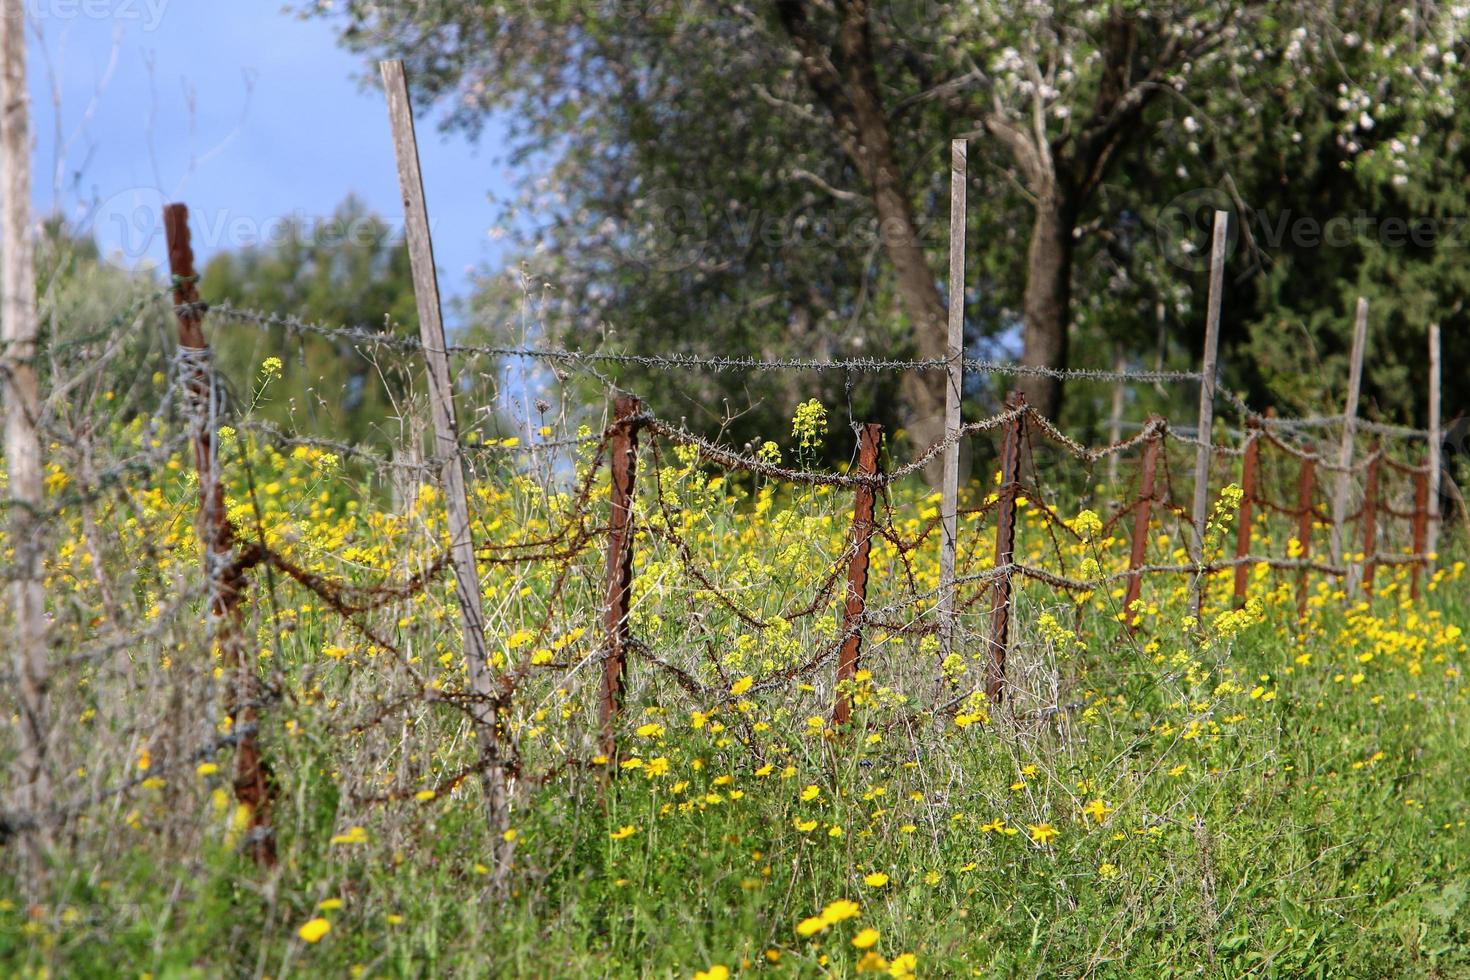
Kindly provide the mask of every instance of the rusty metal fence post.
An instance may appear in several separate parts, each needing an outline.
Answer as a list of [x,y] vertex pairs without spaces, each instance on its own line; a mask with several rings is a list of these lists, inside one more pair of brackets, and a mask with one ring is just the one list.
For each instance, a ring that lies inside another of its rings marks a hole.
[[1242,562],[1250,553],[1253,532],[1254,504],[1256,500],[1261,436],[1258,420],[1250,417],[1247,421],[1247,441],[1242,470],[1242,498],[1238,519],[1236,552],[1235,557],[1233,601],[1238,606],[1243,604],[1246,599],[1249,567]]
[[1375,442],[1366,469],[1362,521],[1363,572],[1361,586],[1366,596],[1372,597],[1376,572],[1378,484],[1381,449]]
[[[865,609],[872,534],[874,528],[875,488],[874,484],[862,484],[855,489],[851,537],[852,552],[849,558],[845,605],[843,619],[843,640],[839,655],[836,674],[836,689],[832,719],[835,726],[845,725],[851,718],[850,694],[842,686],[856,677],[862,642],[862,625]],[[864,476],[877,476],[882,425],[868,422],[860,427],[858,473]]]
[[[1314,511],[1312,499],[1314,491],[1316,462],[1313,445],[1309,444],[1305,448],[1308,454],[1302,458],[1298,484],[1297,507],[1297,539],[1300,549],[1299,559],[1304,563],[1309,560],[1311,552],[1311,533],[1313,525]],[[1296,597],[1298,618],[1304,618],[1306,611],[1308,580],[1308,568],[1304,565],[1299,569]]]
[[634,397],[623,396],[614,401],[615,416],[609,441],[610,493],[608,543],[606,572],[605,651],[600,704],[601,748],[611,767],[616,755],[615,721],[622,708],[626,652],[631,637],[629,618],[633,576],[633,507],[635,487],[638,419],[643,409],[642,401]]
[[1027,422],[1026,402],[1022,392],[1012,391],[1006,399],[1007,409],[1018,413],[1007,425],[1003,441],[994,566],[1002,570],[995,580],[992,590],[992,616],[989,640],[990,654],[987,666],[987,698],[993,703],[999,703],[1003,697],[1008,641],[1011,597],[1011,571],[1008,566],[1014,562],[1016,502],[1019,488],[1020,446],[1022,431]]
[[[1137,627],[1138,617],[1134,605],[1141,597],[1142,574],[1139,570],[1145,562],[1152,509],[1156,496],[1156,475],[1158,460],[1162,446],[1163,435],[1159,430],[1147,441],[1143,458],[1140,480],[1140,496],[1135,505],[1135,516],[1132,530],[1129,569],[1130,573],[1124,604],[1125,621],[1130,631]],[[1149,418],[1149,426],[1161,424],[1163,420],[1156,416]]]
[[187,208],[183,203],[165,207],[164,221],[185,386],[193,430],[194,456],[201,494],[198,530],[210,592],[209,607],[212,632],[219,647],[228,685],[224,709],[236,736],[234,790],[236,801],[248,807],[251,815],[249,850],[258,864],[275,865],[276,853],[271,820],[271,789],[257,741],[259,682],[246,640],[243,605],[245,576],[234,556],[235,530],[227,516],[216,442],[217,411],[221,395],[213,376],[208,345],[204,337]]
[[1422,573],[1428,561],[1426,556],[1429,495],[1429,475],[1427,465],[1417,470],[1414,475],[1414,506],[1412,522],[1413,548],[1414,559],[1411,568],[1411,599],[1418,599],[1420,595]]

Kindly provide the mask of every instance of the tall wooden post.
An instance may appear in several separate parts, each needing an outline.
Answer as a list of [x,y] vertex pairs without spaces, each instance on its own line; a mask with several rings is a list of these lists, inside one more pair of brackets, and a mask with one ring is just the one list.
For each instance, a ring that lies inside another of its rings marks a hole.
[[[875,487],[866,483],[855,488],[851,535],[851,547],[843,622],[843,641],[840,649],[836,674],[836,692],[832,717],[834,726],[844,725],[850,720],[851,712],[850,696],[843,683],[853,681],[857,673],[862,641],[862,625],[865,608],[870,559],[871,539],[874,527]],[[865,476],[875,476],[878,471],[878,460],[882,426],[874,423],[866,423],[859,429],[858,473]]]
[[[1313,502],[1316,462],[1314,457],[1302,458],[1299,475],[1297,501],[1297,537],[1301,550],[1299,559],[1304,562],[1310,559],[1311,551],[1311,537],[1314,514]],[[1308,580],[1308,569],[1304,566],[1298,570],[1298,581],[1296,594],[1298,617],[1304,618],[1306,611]],[[1313,452],[1314,448],[1310,444],[1306,447],[1308,452]]]
[[1420,595],[1422,571],[1427,564],[1426,551],[1427,541],[1429,474],[1426,467],[1414,473],[1414,505],[1412,522],[1413,550],[1416,557],[1412,566],[1411,591],[1411,598],[1418,599]]
[[[1343,562],[1345,525],[1351,486],[1351,468],[1357,429],[1357,417],[1368,321],[1368,300],[1364,297],[1359,297],[1357,304],[1347,393],[1343,416],[1343,431],[1338,460],[1339,470],[1336,477],[1332,508],[1331,546],[1334,565]],[[1349,566],[1346,591],[1351,594],[1356,590],[1355,566]]]
[[[1428,453],[1429,476],[1428,497],[1428,537],[1426,549],[1429,554],[1437,554],[1441,522],[1440,505],[1442,473],[1441,388],[1441,340],[1439,324],[1435,323],[1429,326]],[[1435,560],[1431,559],[1428,566],[1431,570],[1435,567]]]
[[[1020,412],[1006,425],[1001,457],[1001,485],[999,495],[994,565],[998,569],[1007,569],[995,579],[992,589],[992,615],[989,640],[990,654],[987,666],[987,697],[993,703],[999,703],[1003,698],[1008,646],[1012,576],[1008,567],[1014,562],[1016,502],[1019,490],[1020,444],[1023,428],[1027,423],[1026,413]],[[1012,391],[1006,401],[1007,410],[1024,410],[1026,402],[1022,392]]]
[[631,640],[630,609],[633,581],[633,513],[635,489],[638,417],[642,412],[642,402],[635,397],[619,396],[614,403],[615,418],[609,441],[610,498],[604,622],[605,646],[600,704],[601,748],[611,767],[616,759],[616,720],[623,706],[623,680],[626,668],[626,652]]
[[963,328],[965,301],[965,262],[967,206],[967,145],[965,139],[954,139],[951,145],[950,257],[947,356],[945,436],[947,441],[943,455],[939,616],[941,662],[952,653],[955,622],[955,575],[957,543],[958,479],[960,448],[958,442],[960,428],[963,379]]
[[1372,596],[1376,573],[1377,526],[1377,515],[1381,454],[1380,447],[1375,443],[1366,469],[1362,524],[1363,579],[1361,585],[1365,595]]
[[164,209],[164,222],[181,352],[185,357],[185,384],[193,432],[193,452],[201,494],[198,527],[205,573],[210,585],[210,633],[219,648],[227,682],[225,712],[237,734],[234,783],[236,800],[249,808],[251,815],[250,850],[258,864],[274,865],[276,856],[271,820],[271,788],[257,742],[259,677],[246,632],[243,603],[246,580],[234,560],[236,532],[227,516],[216,442],[217,412],[221,396],[210,362],[210,352],[203,332],[187,206],[172,203]]
[[[1193,528],[1193,552],[1196,565],[1202,566],[1206,559],[1203,551],[1209,492],[1209,473],[1212,454],[1211,438],[1212,434],[1225,254],[1228,238],[1229,212],[1217,210],[1214,216],[1205,338],[1201,370],[1201,382],[1197,433],[1199,442],[1196,457],[1192,518]],[[1197,577],[1191,600],[1192,612],[1197,619],[1200,615],[1205,579],[1202,571]]]
[[50,726],[46,694],[49,681],[43,559],[44,529],[40,514],[44,504],[42,441],[35,422],[41,415],[40,387],[36,368],[37,313],[31,218],[31,143],[26,65],[26,4],[19,0],[4,0],[0,44],[0,179],[3,183],[3,224],[0,228],[0,385],[4,408],[4,457],[8,480],[10,541],[14,550],[13,569],[8,591],[14,618],[6,640],[12,651],[18,697],[17,754],[11,776],[17,810],[35,815],[42,825],[21,837],[28,870],[35,878],[29,887],[38,889],[45,871],[44,855],[51,839],[43,817],[53,804],[47,753]]
[[[482,780],[488,814],[496,842],[503,840],[498,830],[508,819],[505,776],[499,749],[500,736],[496,694],[487,655],[481,588],[470,524],[465,477],[459,441],[433,248],[408,87],[401,60],[380,61],[405,216],[405,237],[409,253],[435,433],[435,455],[443,460],[441,475],[444,489],[451,564],[454,572],[468,678],[475,701],[470,706],[484,768]],[[502,883],[508,870],[509,848],[497,844],[497,881]]]
[[[1152,508],[1156,495],[1156,469],[1162,445],[1162,434],[1156,433],[1146,442],[1140,479],[1140,497],[1135,506],[1135,515],[1132,530],[1129,565],[1130,575],[1124,601],[1125,620],[1130,630],[1136,628],[1139,618],[1133,606],[1141,597],[1142,574],[1139,570],[1145,564]],[[1157,416],[1149,420],[1151,424],[1161,421]]]
[[1252,417],[1247,419],[1247,440],[1242,470],[1242,501],[1238,517],[1236,559],[1234,578],[1233,600],[1238,607],[1246,601],[1249,569],[1243,562],[1250,554],[1253,531],[1254,509],[1257,493],[1261,433],[1259,420]]

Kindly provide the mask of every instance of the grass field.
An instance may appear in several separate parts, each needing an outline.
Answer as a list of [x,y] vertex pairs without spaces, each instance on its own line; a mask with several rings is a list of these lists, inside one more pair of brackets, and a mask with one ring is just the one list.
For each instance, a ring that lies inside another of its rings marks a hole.
[[[1202,623],[1190,619],[1185,576],[1149,580],[1136,634],[1121,625],[1121,583],[1078,597],[1018,584],[1007,704],[996,709],[981,696],[989,593],[971,588],[956,654],[941,662],[935,636],[913,632],[938,580],[934,500],[921,485],[897,487],[881,502],[870,611],[852,726],[829,726],[841,583],[824,591],[848,544],[851,495],[724,476],[667,447],[642,461],[633,652],[617,757],[597,754],[605,474],[584,480],[596,448],[513,472],[490,464],[472,487],[494,670],[516,686],[502,722],[516,746],[509,827],[487,826],[469,726],[453,695],[465,687],[451,580],[348,619],[284,576],[254,575],[249,620],[267,693],[260,738],[273,774],[279,865],[262,870],[240,854],[248,814],[229,792],[230,753],[189,754],[231,724],[219,709],[225,674],[202,631],[194,519],[198,490],[186,456],[114,504],[70,508],[49,570],[58,656],[89,649],[124,621],[136,639],[105,656],[60,663],[52,694],[58,797],[91,801],[54,839],[46,882],[28,881],[8,854],[0,884],[0,971],[9,976],[829,976],[1470,977],[1470,793],[1463,563],[1444,559],[1418,602],[1408,599],[1408,567],[1381,569],[1372,602],[1351,600],[1314,577],[1305,619],[1296,618],[1295,578],[1252,568],[1249,604],[1236,611],[1226,578],[1212,579]],[[235,435],[224,440],[234,521],[313,573],[359,584],[404,580],[440,551],[443,503],[429,488],[398,506],[346,462],[318,449],[277,452]],[[1126,567],[1127,523],[1104,530],[1108,494],[1088,485],[1069,493],[1061,542],[1036,505],[1023,506],[1019,550],[1029,563],[1086,578]],[[992,525],[979,514],[961,523],[961,576],[990,567]],[[1167,517],[1152,530],[1151,557],[1178,559],[1178,527]],[[1233,546],[1231,496],[1217,509],[1212,548]],[[1288,553],[1287,530],[1261,521],[1262,548]],[[501,894],[493,865],[497,848],[514,854]],[[49,487],[61,495],[73,477],[57,466]],[[977,506],[991,491],[985,482],[966,491]]]

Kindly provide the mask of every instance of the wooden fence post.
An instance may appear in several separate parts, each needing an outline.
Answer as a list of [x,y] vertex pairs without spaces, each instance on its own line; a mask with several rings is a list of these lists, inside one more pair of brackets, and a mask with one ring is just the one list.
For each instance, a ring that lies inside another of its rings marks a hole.
[[[1439,323],[1432,323],[1429,328],[1428,452],[1429,475],[1428,498],[1428,539],[1426,549],[1429,554],[1437,554],[1441,522],[1440,503],[1442,474],[1441,387],[1441,340]],[[1432,558],[1427,566],[1432,570],[1436,565]]]
[[[875,487],[870,484],[857,486],[855,491],[851,536],[852,553],[849,559],[845,606],[843,620],[843,642],[840,649],[836,674],[836,692],[832,717],[834,726],[847,725],[851,715],[850,695],[842,686],[856,677],[862,641],[862,625],[865,609],[871,542],[874,527]],[[858,473],[864,476],[875,476],[878,471],[878,459],[882,425],[868,422],[860,427]]]
[[1378,489],[1379,485],[1379,470],[1381,463],[1381,448],[1376,442],[1366,468],[1362,524],[1362,550],[1364,554],[1362,588],[1366,596],[1372,597],[1376,570]]
[[940,660],[946,660],[952,651],[955,622],[955,574],[957,539],[959,447],[958,436],[961,425],[961,404],[963,381],[963,328],[965,301],[965,246],[967,207],[967,144],[965,139],[954,139],[951,144],[950,252],[945,429],[946,446],[943,453],[939,617]]
[[[485,635],[482,593],[470,523],[465,477],[457,426],[432,241],[408,87],[402,61],[380,61],[405,214],[405,237],[410,260],[435,433],[435,455],[441,459],[451,563],[454,572],[468,678],[474,699],[471,708],[483,768],[482,780],[488,817],[496,842],[502,841],[500,830],[509,819],[506,780],[499,748],[499,698],[491,678]],[[509,869],[510,847],[497,844],[495,884],[502,886]]]
[[[1297,500],[1297,538],[1301,551],[1298,557],[1302,562],[1309,561],[1311,552],[1311,537],[1314,515],[1313,501],[1316,463],[1315,457],[1309,455],[1301,460]],[[1297,601],[1298,618],[1303,618],[1306,612],[1308,577],[1308,569],[1305,565],[1298,570]],[[1307,444],[1306,451],[1311,454],[1315,451],[1313,445]]]
[[644,407],[636,397],[619,396],[614,403],[614,421],[609,442],[610,494],[608,546],[606,567],[605,650],[600,702],[601,748],[610,770],[616,764],[616,719],[622,708],[626,653],[631,639],[630,606],[633,581],[633,513],[635,488],[638,418]]
[[[1333,564],[1342,564],[1344,552],[1344,533],[1352,476],[1350,469],[1354,453],[1363,364],[1366,342],[1369,303],[1365,297],[1359,297],[1357,302],[1348,387],[1343,417],[1343,431],[1338,460],[1339,471],[1336,476],[1332,507],[1331,545]],[[1346,591],[1350,594],[1356,591],[1352,566],[1348,570]]]
[[193,430],[193,449],[201,496],[198,529],[210,591],[211,633],[219,647],[227,685],[224,711],[237,735],[234,780],[235,799],[251,812],[250,850],[257,863],[268,866],[275,864],[276,854],[271,819],[271,786],[257,745],[259,678],[245,631],[243,600],[245,577],[233,559],[236,533],[227,515],[216,441],[217,411],[222,396],[209,361],[210,353],[203,332],[187,208],[184,204],[168,204],[163,213],[181,353],[186,356],[184,382]]
[[16,790],[14,806],[37,817],[37,829],[22,833],[20,842],[28,871],[26,892],[37,894],[46,873],[45,854],[52,840],[44,815],[53,807],[52,788],[47,754],[50,726],[46,692],[50,682],[47,617],[45,607],[42,510],[45,500],[43,477],[43,442],[35,422],[41,415],[40,384],[36,367],[38,326],[31,218],[31,134],[26,67],[26,9],[20,0],[5,0],[0,27],[0,117],[0,178],[3,182],[3,240],[0,245],[0,385],[4,406],[4,454],[8,476],[8,521],[15,568],[6,589],[14,613],[7,644],[12,650],[17,690],[17,753],[9,782]]
[[[1124,604],[1125,621],[1131,631],[1136,628],[1139,617],[1133,607],[1141,597],[1142,574],[1139,570],[1145,562],[1153,502],[1156,498],[1156,473],[1163,437],[1161,432],[1156,432],[1146,443],[1142,464],[1140,483],[1140,497],[1135,506],[1135,516],[1132,530],[1129,566],[1130,573]],[[1160,423],[1161,419],[1156,416],[1149,419],[1149,425]]]
[[[1201,382],[1197,433],[1199,445],[1197,449],[1192,513],[1193,533],[1193,555],[1197,566],[1205,563],[1204,546],[1205,523],[1207,518],[1209,473],[1212,454],[1211,446],[1224,266],[1228,234],[1229,212],[1217,210],[1214,216],[1205,338],[1201,372]],[[1192,614],[1199,619],[1206,577],[1201,571],[1197,576],[1191,599]]]
[[1414,506],[1412,522],[1413,548],[1415,559],[1412,566],[1411,589],[1411,598],[1419,599],[1422,572],[1427,563],[1426,554],[1428,514],[1428,499],[1429,475],[1427,465],[1414,473]]
[[990,654],[987,666],[987,698],[993,705],[1002,701],[1005,680],[1011,598],[1011,572],[1008,567],[1014,562],[1016,502],[1019,488],[1020,444],[1023,427],[1027,424],[1025,396],[1019,391],[1012,391],[1006,401],[1007,409],[1019,413],[1007,424],[1001,456],[1001,471],[994,565],[996,569],[1004,569],[995,580],[992,589],[992,616],[989,640]]

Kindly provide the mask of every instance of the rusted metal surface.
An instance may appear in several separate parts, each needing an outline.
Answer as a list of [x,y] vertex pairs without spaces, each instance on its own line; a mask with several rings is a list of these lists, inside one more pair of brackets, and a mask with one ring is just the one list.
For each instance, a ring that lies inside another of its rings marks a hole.
[[1366,468],[1362,520],[1362,550],[1364,557],[1362,588],[1365,595],[1372,597],[1376,572],[1376,553],[1378,496],[1379,484],[1380,448],[1376,443],[1372,450],[1372,454]]
[[[1314,458],[1306,457],[1301,460],[1296,510],[1298,523],[1296,536],[1301,548],[1300,559],[1304,562],[1311,557],[1311,535],[1315,511],[1313,505],[1316,462]],[[1298,618],[1305,617],[1308,588],[1308,568],[1302,567],[1298,572],[1297,597]],[[1311,453],[1314,449],[1309,443],[1305,449]]]
[[[1020,461],[1020,444],[1026,416],[1019,415],[1007,424],[1001,455],[1001,484],[998,495],[997,526],[994,564],[998,569],[1012,564],[1014,559],[1016,501],[1019,489]],[[989,640],[990,652],[987,668],[986,697],[993,703],[999,703],[1003,696],[1007,655],[1011,597],[1011,575],[1007,573],[997,577],[992,588],[992,616]],[[1024,396],[1018,391],[1012,391],[1006,401],[1007,409],[1019,409],[1025,406]]]
[[612,762],[616,753],[615,721],[622,708],[626,654],[631,639],[629,618],[633,576],[633,505],[635,489],[638,417],[642,412],[642,402],[635,397],[621,396],[614,404],[615,418],[609,440],[611,486],[606,581],[605,650],[600,709],[603,754]]
[[[1147,441],[1143,458],[1140,480],[1140,495],[1135,505],[1135,515],[1133,523],[1129,564],[1130,575],[1124,602],[1125,617],[1130,630],[1136,628],[1138,617],[1132,607],[1141,597],[1142,574],[1139,570],[1145,563],[1152,509],[1156,496],[1156,474],[1162,439],[1158,434]],[[1149,424],[1157,423],[1158,417],[1149,419]]]
[[[842,629],[844,638],[839,654],[836,676],[837,689],[832,717],[834,725],[845,725],[850,719],[851,709],[850,697],[843,685],[856,677],[862,642],[862,626],[865,608],[870,559],[871,540],[874,530],[875,488],[869,484],[855,488],[847,587]],[[882,425],[867,423],[859,429],[858,472],[862,475],[877,475]]]
[[1422,573],[1426,564],[1427,530],[1429,507],[1429,474],[1426,468],[1414,473],[1414,505],[1412,522],[1413,552],[1416,558],[1411,571],[1411,598],[1418,599],[1420,595]]
[[246,576],[243,564],[233,558],[237,533],[226,515],[223,487],[216,452],[214,415],[218,396],[210,370],[202,363],[208,348],[203,332],[187,209],[182,203],[165,207],[164,219],[180,344],[187,352],[199,352],[185,380],[194,427],[193,451],[202,495],[198,528],[205,570],[210,582],[210,617],[227,679],[225,713],[237,735],[234,780],[235,800],[249,808],[251,821],[247,847],[258,864],[275,865],[276,853],[271,818],[272,790],[268,770],[260,754],[256,732],[258,725],[259,682],[246,638],[243,603]]
[[[1259,424],[1254,418],[1247,420],[1248,438],[1242,469],[1242,500],[1238,517],[1236,559],[1241,560],[1250,555],[1259,465],[1260,441],[1257,431]],[[1233,600],[1238,606],[1246,600],[1249,566],[1239,563],[1234,570]]]

